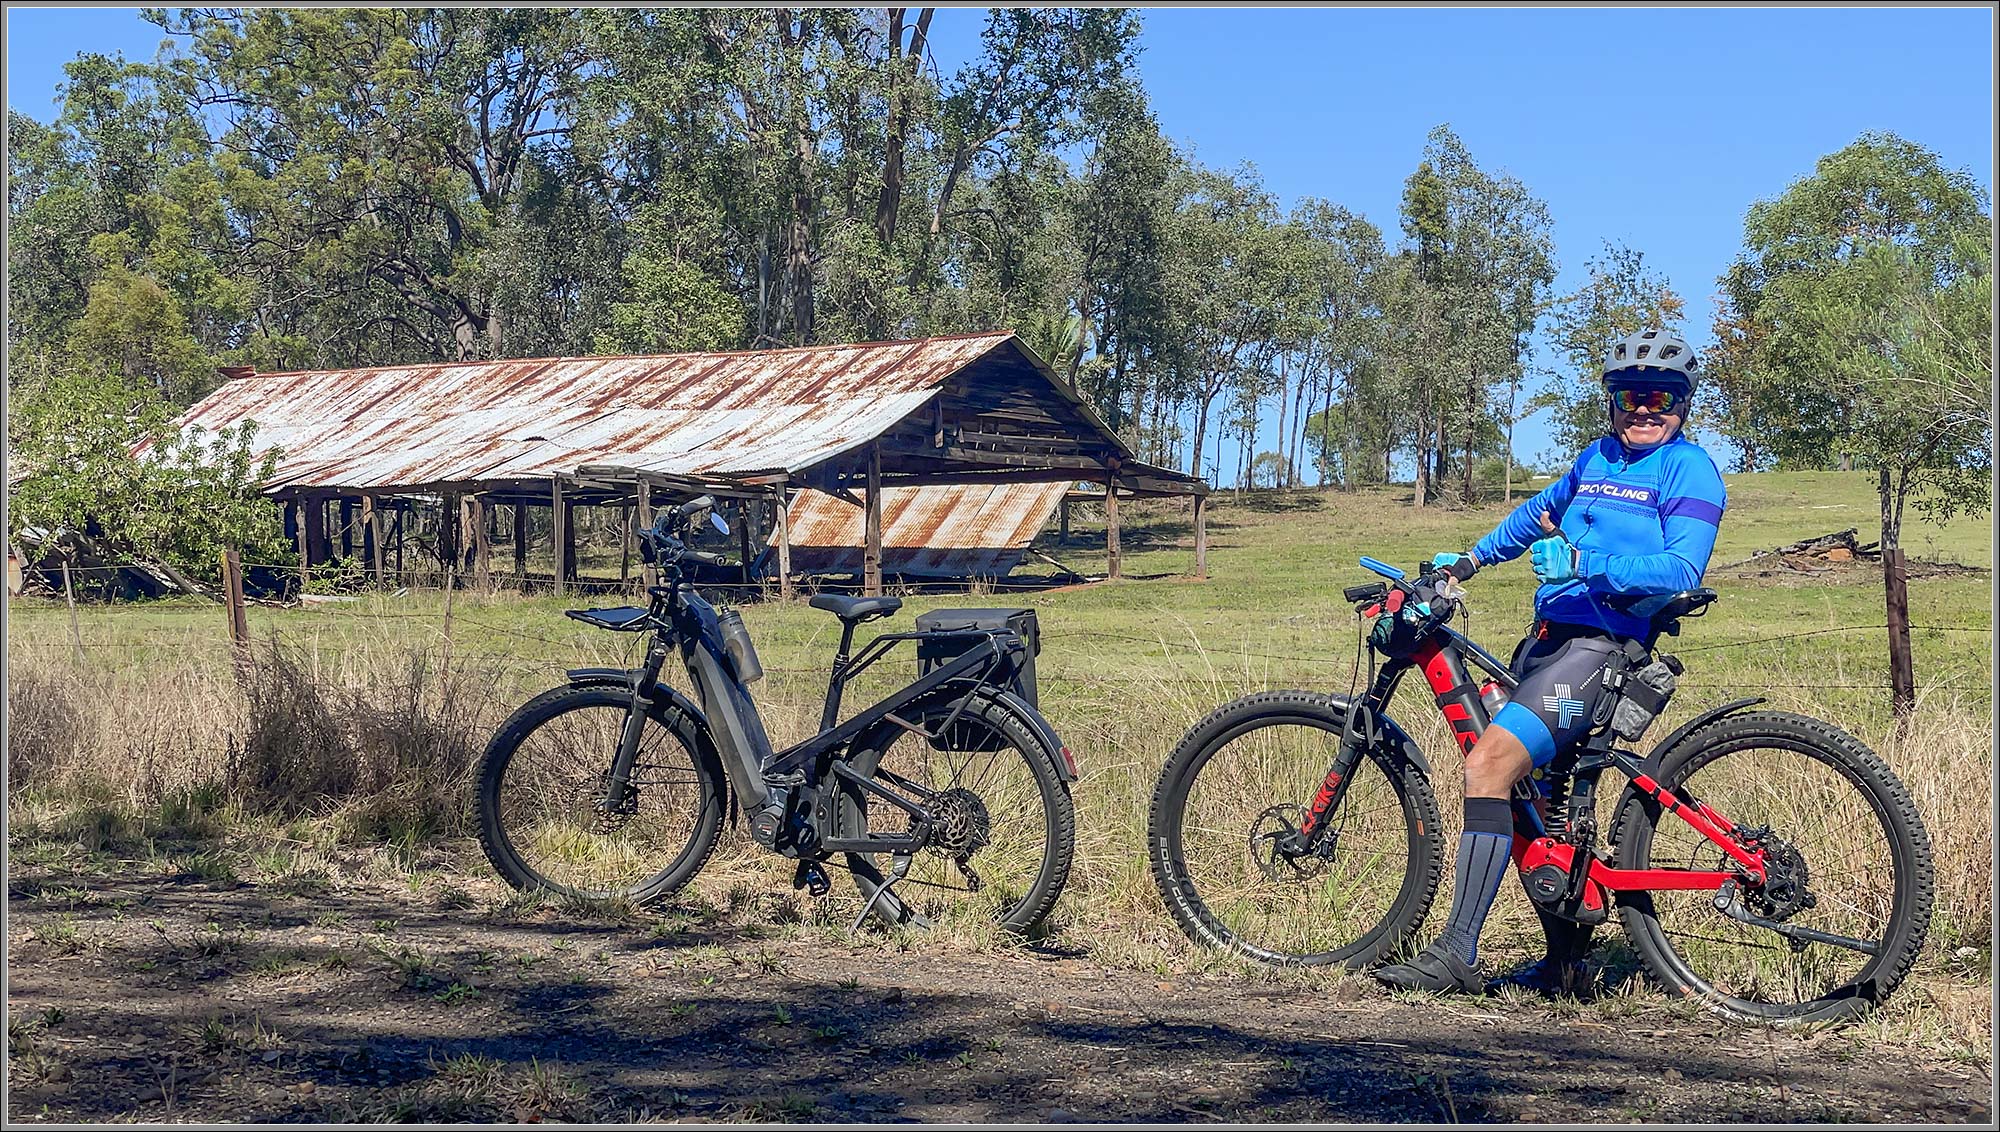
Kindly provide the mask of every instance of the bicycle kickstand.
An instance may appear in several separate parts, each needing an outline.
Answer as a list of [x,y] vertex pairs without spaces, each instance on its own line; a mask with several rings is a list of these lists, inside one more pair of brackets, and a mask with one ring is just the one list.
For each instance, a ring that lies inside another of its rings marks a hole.
[[887,896],[892,900],[896,899],[890,891],[892,887],[907,877],[913,858],[906,854],[896,854],[888,877],[866,900],[860,913],[850,928],[850,934],[857,933],[874,910],[877,902]]

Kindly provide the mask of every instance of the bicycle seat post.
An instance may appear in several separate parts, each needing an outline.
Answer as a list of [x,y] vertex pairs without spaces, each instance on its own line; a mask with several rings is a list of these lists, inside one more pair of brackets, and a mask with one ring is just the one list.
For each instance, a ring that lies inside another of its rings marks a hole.
[[842,698],[844,674],[850,659],[852,640],[857,622],[841,619],[842,630],[840,645],[833,659],[828,687],[819,728],[822,733],[831,730],[835,727]]

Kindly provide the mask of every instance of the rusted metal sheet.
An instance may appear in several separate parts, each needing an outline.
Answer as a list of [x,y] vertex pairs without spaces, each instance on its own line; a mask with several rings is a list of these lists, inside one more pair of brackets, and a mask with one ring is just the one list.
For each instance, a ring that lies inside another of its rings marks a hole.
[[[1046,525],[1069,486],[1069,483],[948,485],[884,488],[882,498],[883,573],[918,577],[1002,577],[1021,563],[1035,535]],[[827,494],[810,490],[797,493],[788,511],[794,573],[857,573],[862,569],[863,510]]]
[[539,359],[254,375],[236,378],[187,411],[180,423],[214,429],[254,418],[257,449],[283,448],[273,487],[363,489],[551,476],[589,465],[614,466],[675,477],[712,478],[807,469],[877,437],[933,399],[942,383],[1012,337],[997,333],[911,341],[740,352],[631,357]]

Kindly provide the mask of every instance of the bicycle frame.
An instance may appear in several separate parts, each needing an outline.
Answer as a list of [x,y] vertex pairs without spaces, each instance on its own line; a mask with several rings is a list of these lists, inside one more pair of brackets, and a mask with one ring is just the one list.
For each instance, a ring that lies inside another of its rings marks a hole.
[[[670,565],[668,584],[649,588],[652,604],[643,617],[627,615],[617,624],[608,619],[583,619],[607,628],[654,631],[642,668],[629,674],[633,700],[607,783],[604,804],[614,810],[626,798],[646,715],[660,698],[679,698],[658,679],[668,657],[676,649],[696,691],[695,699],[720,755],[723,768],[759,841],[774,849],[791,788],[816,789],[831,775],[890,802],[915,818],[912,832],[835,839],[816,829],[814,843],[817,852],[908,853],[922,846],[930,818],[924,804],[931,792],[921,785],[886,772],[866,776],[847,767],[842,754],[859,737],[885,722],[932,740],[956,723],[982,690],[994,698],[1005,698],[1032,722],[1052,751],[1062,751],[1058,772],[1073,782],[1075,775],[1066,751],[1035,713],[1004,690],[1026,646],[1012,632],[997,630],[905,687],[835,725],[847,684],[903,642],[967,635],[963,633],[882,633],[850,659],[854,622],[844,623],[841,648],[834,659],[818,733],[781,751],[773,749],[751,691],[737,678],[722,639],[717,611]],[[896,714],[949,688],[957,695],[934,730]]]
[[[1566,770],[1573,785],[1561,835],[1551,835],[1538,806],[1539,793],[1528,778],[1517,784],[1511,802],[1514,826],[1511,857],[1525,873],[1553,866],[1564,878],[1563,900],[1580,916],[1602,918],[1614,892],[1650,890],[1718,891],[1718,908],[1723,908],[1726,884],[1762,884],[1767,877],[1763,851],[1742,844],[1730,819],[1683,791],[1678,797],[1646,773],[1641,759],[1632,752],[1612,749],[1609,730],[1601,730],[1580,749],[1575,765]],[[1519,681],[1496,657],[1448,626],[1439,626],[1406,658],[1392,658],[1382,665],[1364,696],[1350,705],[1340,748],[1287,852],[1308,853],[1325,837],[1354,770],[1367,750],[1382,743],[1379,720],[1406,672],[1420,670],[1463,753],[1470,751],[1491,721],[1467,663],[1468,657],[1510,692]],[[1597,776],[1614,765],[1629,777],[1632,788],[1691,825],[1737,864],[1736,870],[1615,869],[1590,850],[1594,832],[1594,788]],[[1832,939],[1850,947],[1860,941]]]

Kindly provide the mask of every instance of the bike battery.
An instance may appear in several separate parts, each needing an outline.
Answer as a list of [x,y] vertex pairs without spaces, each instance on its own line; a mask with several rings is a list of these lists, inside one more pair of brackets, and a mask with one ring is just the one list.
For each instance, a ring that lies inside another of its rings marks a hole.
[[945,661],[963,654],[979,644],[984,633],[1011,629],[1026,646],[1026,653],[1008,688],[1032,706],[1037,705],[1034,659],[1039,652],[1039,631],[1035,611],[1031,609],[939,609],[916,617],[915,627],[918,632],[954,635],[920,639],[917,643],[919,676],[927,674]]

